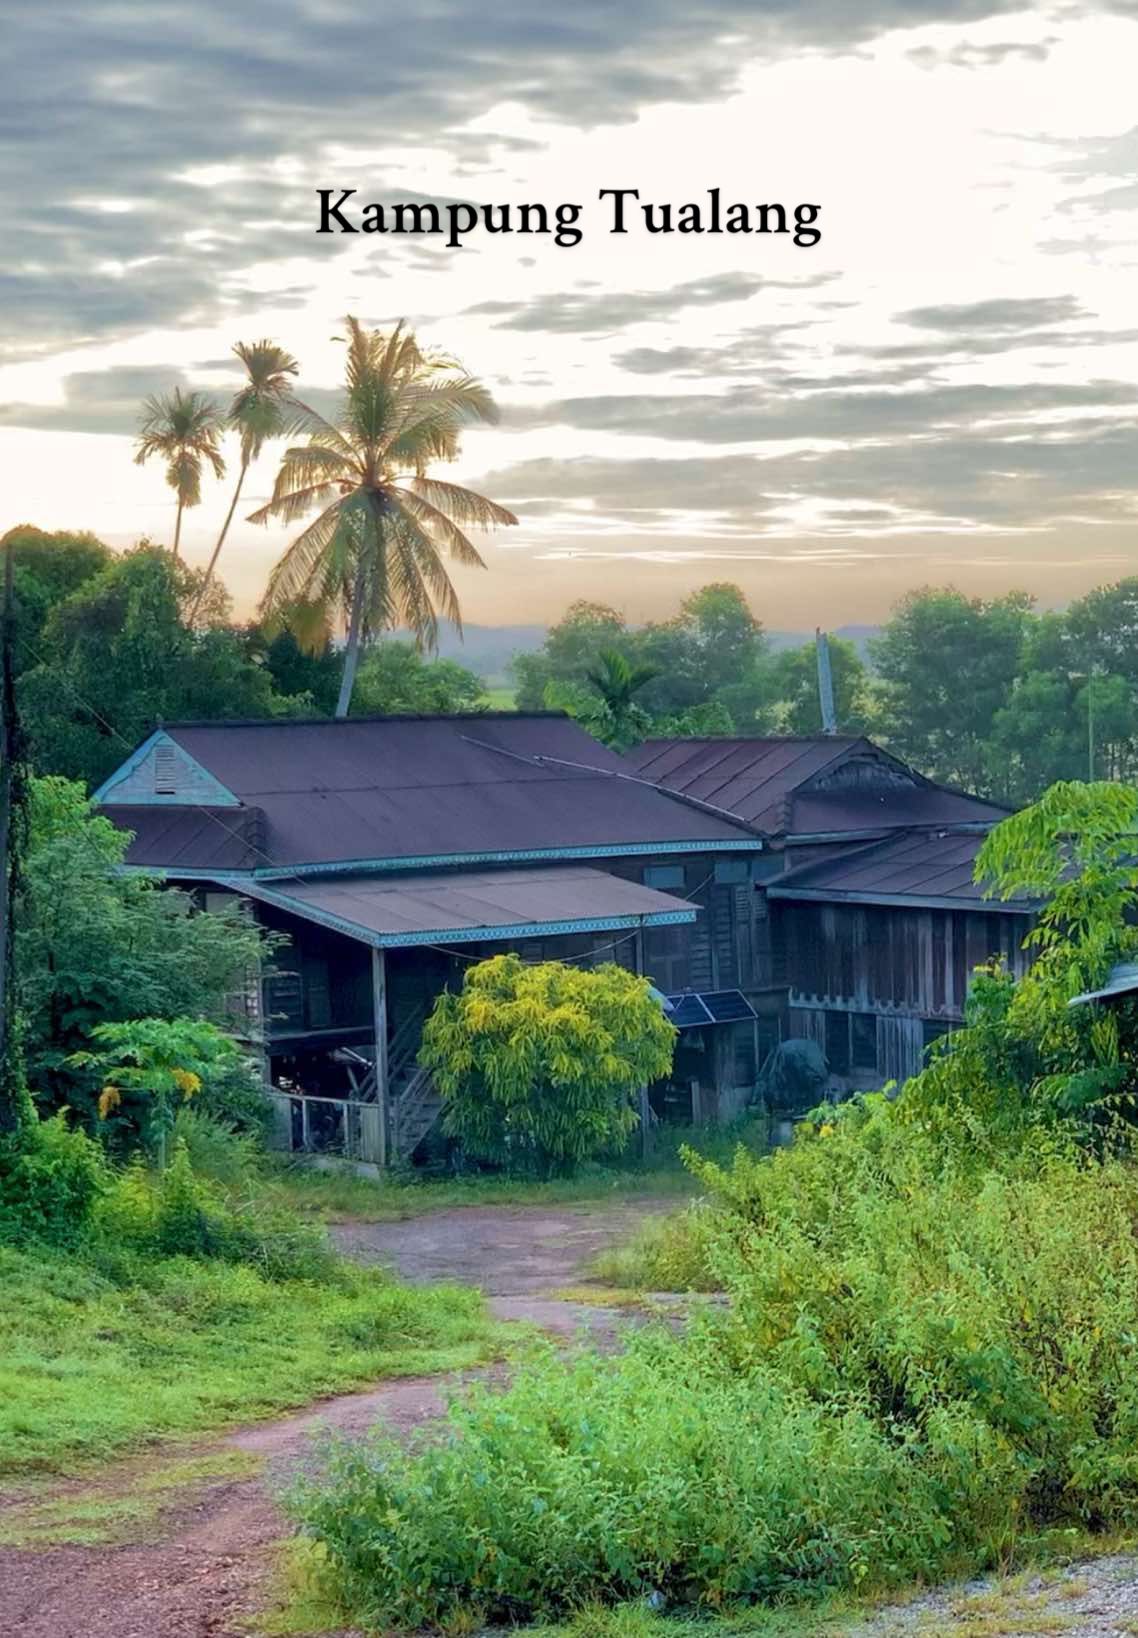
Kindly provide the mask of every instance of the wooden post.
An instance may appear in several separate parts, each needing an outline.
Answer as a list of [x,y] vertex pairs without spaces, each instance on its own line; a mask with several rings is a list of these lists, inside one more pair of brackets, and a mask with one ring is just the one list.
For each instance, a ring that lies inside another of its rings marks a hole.
[[[638,1102],[640,1122],[640,1143],[642,1160],[648,1160],[650,1150],[650,1126],[651,1112],[647,1085],[642,1085],[638,1090]],[[644,976],[643,941],[643,931],[641,926],[636,932],[633,940],[634,970],[640,976]]]
[[377,1153],[377,1163],[381,1169],[386,1168],[388,1156],[387,1117],[388,1113],[387,1012],[387,997],[385,951],[381,948],[372,948],[372,960],[373,1025],[375,1040],[375,1064],[376,1094],[379,1111]]

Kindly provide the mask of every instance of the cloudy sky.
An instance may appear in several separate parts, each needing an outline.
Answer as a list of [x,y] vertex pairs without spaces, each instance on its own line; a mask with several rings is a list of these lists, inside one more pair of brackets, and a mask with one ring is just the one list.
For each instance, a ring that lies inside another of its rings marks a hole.
[[[403,315],[494,386],[503,425],[468,436],[458,476],[515,508],[522,523],[486,542],[489,571],[459,580],[469,619],[491,624],[553,619],[576,596],[613,602],[635,620],[667,613],[685,590],[713,578],[737,580],[771,627],[876,621],[907,587],[947,580],[984,595],[1023,585],[1049,606],[1138,567],[1138,0],[1022,6],[999,0],[513,0],[430,0],[409,9],[378,0],[52,1],[8,10],[1,104],[0,525],[89,526],[114,545],[172,533],[173,511],[160,471],[131,464],[131,435],[143,395],[182,382],[227,397],[237,384],[230,345],[270,335],[299,356],[306,395],[336,387],[344,312],[382,326]],[[425,237],[315,235],[318,188],[358,188],[357,200],[582,203],[582,243],[472,233],[459,250]],[[610,235],[601,188],[639,188],[643,201],[704,204],[713,186],[726,202],[819,203],[817,246],[775,235]],[[222,569],[241,610],[252,608],[285,535],[242,524],[230,536]],[[182,532],[189,560],[205,562],[229,493],[215,483]],[[250,510],[272,485],[272,452],[248,479]]]

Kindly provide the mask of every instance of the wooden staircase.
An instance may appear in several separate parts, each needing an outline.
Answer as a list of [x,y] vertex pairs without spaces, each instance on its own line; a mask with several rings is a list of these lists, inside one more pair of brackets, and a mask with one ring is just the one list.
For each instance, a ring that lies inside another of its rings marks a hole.
[[389,1155],[392,1160],[409,1160],[415,1149],[436,1123],[442,1112],[443,1102],[428,1072],[418,1065],[417,1056],[426,1009],[422,1008],[409,1015],[388,1044],[388,1135]]
[[393,1159],[409,1159],[418,1145],[435,1125],[443,1110],[443,1102],[428,1071],[414,1065],[410,1073],[390,1086],[388,1128],[390,1152]]

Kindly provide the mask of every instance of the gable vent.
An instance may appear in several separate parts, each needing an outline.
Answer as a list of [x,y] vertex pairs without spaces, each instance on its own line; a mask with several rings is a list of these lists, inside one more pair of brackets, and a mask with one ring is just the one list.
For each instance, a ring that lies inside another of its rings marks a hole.
[[175,747],[159,745],[154,751],[154,794],[159,795],[175,795],[177,791],[177,757]]

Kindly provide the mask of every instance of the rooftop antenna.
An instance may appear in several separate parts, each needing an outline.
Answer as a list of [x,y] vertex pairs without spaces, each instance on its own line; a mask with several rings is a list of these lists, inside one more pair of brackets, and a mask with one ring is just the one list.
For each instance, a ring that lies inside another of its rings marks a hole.
[[834,735],[837,730],[828,634],[816,627],[815,638],[820,709],[821,713],[822,732],[828,736]]

